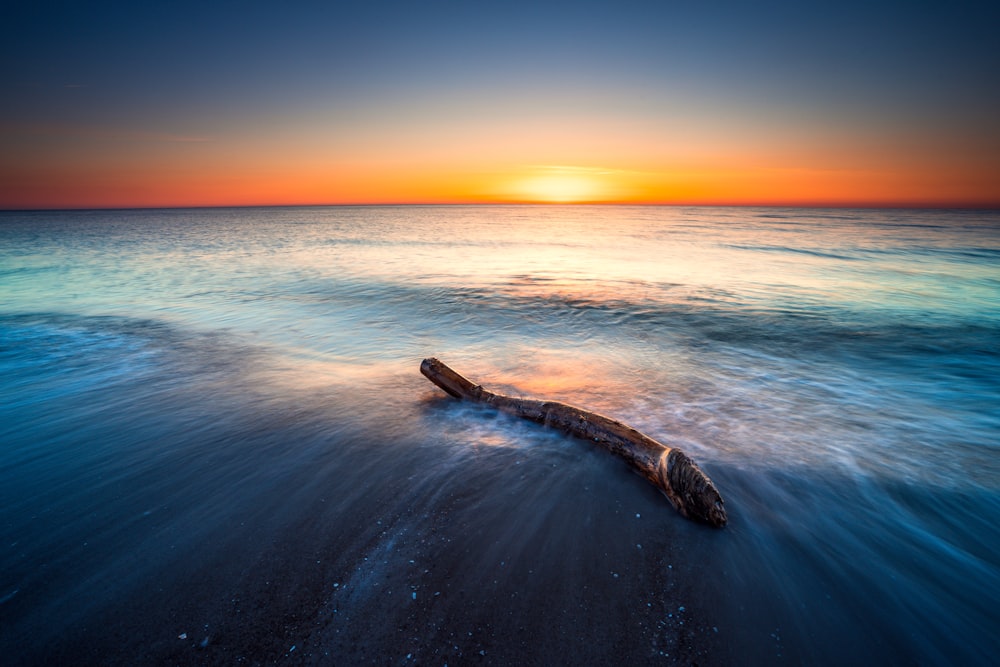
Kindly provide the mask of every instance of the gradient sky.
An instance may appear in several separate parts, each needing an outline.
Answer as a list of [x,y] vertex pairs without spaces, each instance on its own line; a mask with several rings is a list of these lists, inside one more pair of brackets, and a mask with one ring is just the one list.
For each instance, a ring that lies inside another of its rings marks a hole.
[[721,204],[1000,206],[1000,11],[995,3],[752,2],[405,2],[325,3],[171,2],[158,6],[113,2],[50,3],[42,0],[4,8],[0,37],[0,208],[528,201],[625,201]]

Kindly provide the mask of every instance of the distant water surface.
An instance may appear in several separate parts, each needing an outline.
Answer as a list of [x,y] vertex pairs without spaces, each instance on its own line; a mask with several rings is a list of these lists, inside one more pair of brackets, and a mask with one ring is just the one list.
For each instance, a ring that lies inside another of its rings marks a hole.
[[[336,207],[0,213],[0,663],[13,664],[305,663],[672,664],[990,664],[1000,651],[996,608],[1000,585],[1000,212],[622,207]],[[506,393],[567,401],[620,419],[696,458],[726,498],[731,524],[720,532],[683,520],[657,491],[611,455],[570,437],[451,400],[418,374],[425,356],[437,356],[476,381]]]

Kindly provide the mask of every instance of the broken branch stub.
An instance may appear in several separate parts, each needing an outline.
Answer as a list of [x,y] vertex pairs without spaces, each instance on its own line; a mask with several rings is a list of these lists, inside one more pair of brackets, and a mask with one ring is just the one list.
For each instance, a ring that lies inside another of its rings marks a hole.
[[605,416],[559,402],[517,398],[491,392],[467,379],[436,358],[423,359],[420,369],[422,374],[444,391],[455,398],[485,404],[512,415],[564,430],[575,436],[597,443],[628,461],[665,494],[676,509],[685,517],[719,527],[727,523],[724,501],[710,478],[682,450],[667,447],[623,423]]

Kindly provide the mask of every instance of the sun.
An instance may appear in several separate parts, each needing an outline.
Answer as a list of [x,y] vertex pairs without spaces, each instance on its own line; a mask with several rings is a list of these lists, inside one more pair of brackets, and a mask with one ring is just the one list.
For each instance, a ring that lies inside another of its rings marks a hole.
[[567,203],[583,201],[592,201],[599,198],[597,194],[601,189],[601,184],[596,182],[592,178],[576,175],[550,175],[529,179],[523,182],[521,187],[527,199],[541,201],[559,203]]
[[615,187],[606,170],[583,167],[544,166],[527,168],[528,174],[520,176],[511,182],[506,194],[508,198],[521,201],[547,203],[573,203],[607,201],[615,198]]

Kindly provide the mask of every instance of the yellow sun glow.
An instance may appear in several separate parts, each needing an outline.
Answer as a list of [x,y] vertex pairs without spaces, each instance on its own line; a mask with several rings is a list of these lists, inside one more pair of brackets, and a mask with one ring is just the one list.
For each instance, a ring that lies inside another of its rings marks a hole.
[[522,185],[522,190],[528,199],[543,201],[560,202],[571,202],[593,200],[599,198],[594,195],[601,189],[599,184],[587,177],[563,175],[564,176],[545,176],[527,180]]
[[618,194],[614,181],[605,170],[580,167],[537,167],[531,169],[530,175],[516,179],[510,183],[505,194],[507,198],[524,201],[563,203],[609,201]]

